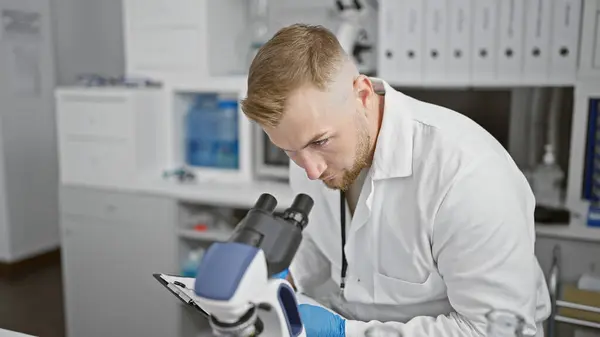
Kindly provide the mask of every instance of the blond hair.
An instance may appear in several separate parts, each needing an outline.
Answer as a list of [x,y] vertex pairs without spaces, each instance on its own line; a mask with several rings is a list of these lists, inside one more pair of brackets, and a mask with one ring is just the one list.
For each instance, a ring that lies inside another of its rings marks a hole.
[[247,97],[241,101],[241,108],[247,117],[261,125],[272,127],[277,126],[283,115],[286,101],[291,92],[305,85],[312,85],[321,90],[325,90],[340,69],[346,54],[333,33],[322,26],[302,24],[295,24],[281,29],[264,45],[260,49],[251,64],[249,71]]

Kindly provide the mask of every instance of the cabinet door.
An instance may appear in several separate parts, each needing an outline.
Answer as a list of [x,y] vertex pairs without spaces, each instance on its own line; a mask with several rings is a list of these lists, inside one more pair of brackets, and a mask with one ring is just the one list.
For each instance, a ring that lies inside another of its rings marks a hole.
[[153,278],[152,273],[173,271],[176,260],[175,255],[173,223],[158,222],[137,224],[122,220],[109,220],[98,217],[63,213],[62,222],[64,280],[67,317],[68,337],[142,336],[147,337],[177,336],[178,327],[178,301]]

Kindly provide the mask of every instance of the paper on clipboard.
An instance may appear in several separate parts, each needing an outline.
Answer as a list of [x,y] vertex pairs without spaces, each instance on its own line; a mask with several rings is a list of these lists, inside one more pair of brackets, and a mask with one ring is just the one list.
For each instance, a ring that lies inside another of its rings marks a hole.
[[[154,274],[155,278],[181,300],[185,303],[192,306],[203,313],[207,317],[210,315],[200,307],[197,302],[198,298],[195,294],[194,291],[195,278],[183,277],[164,274]],[[330,311],[335,312],[317,301],[306,295],[301,293],[296,293],[296,298],[298,305],[303,304],[308,304],[318,306]]]
[[198,299],[193,290],[194,288],[195,278],[182,277],[165,274],[153,274],[154,277],[173,294],[186,304],[194,308],[202,313],[206,318],[210,315],[198,305],[197,299]]

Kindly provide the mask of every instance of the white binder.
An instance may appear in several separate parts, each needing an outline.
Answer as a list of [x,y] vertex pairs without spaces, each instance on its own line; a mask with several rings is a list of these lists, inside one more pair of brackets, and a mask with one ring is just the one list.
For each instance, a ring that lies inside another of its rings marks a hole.
[[523,77],[529,81],[541,83],[544,84],[548,77],[550,58],[550,47],[552,8],[552,2],[547,0],[525,0],[525,15],[526,19],[525,24],[524,65],[523,70]]
[[449,11],[450,16],[449,21],[449,53],[446,65],[446,72],[448,79],[454,82],[467,84],[470,79],[471,36],[472,28],[471,30],[473,16],[472,15],[472,0],[450,0],[449,3],[450,6]]
[[400,22],[396,19],[400,12],[399,1],[389,0],[381,0],[379,6],[381,15],[378,26],[379,43],[378,50],[378,76],[391,83],[396,82],[401,79],[401,75],[398,69],[398,57],[400,54],[396,40],[397,37],[396,32],[400,30]]
[[498,42],[497,38],[498,32],[497,24],[498,0],[474,0],[472,4],[473,8],[473,16],[472,34],[473,38],[470,51],[471,59],[471,83],[475,84],[485,82],[490,82],[494,80],[496,76],[496,70],[497,48]]
[[525,3],[521,0],[503,0],[499,2],[499,47],[497,50],[497,79],[501,82],[512,83],[519,83],[522,77],[523,64],[524,20],[524,13]]
[[425,0],[425,48],[424,77],[423,79],[425,83],[443,83],[447,81],[446,72],[446,62],[448,54],[448,26],[447,21],[448,17],[447,12],[448,9],[447,0]]
[[600,78],[600,1],[596,0],[584,0],[582,6],[581,38],[581,42],[579,54],[577,79],[580,81],[583,79],[592,79],[596,80]]
[[550,80],[567,83],[571,83],[575,81],[577,69],[578,50],[580,33],[581,11],[581,0],[553,0],[552,36],[551,41],[550,74]]
[[394,20],[399,20],[400,29],[397,34],[396,44],[399,54],[396,59],[398,63],[397,68],[406,83],[410,84],[415,83],[421,83],[422,79],[423,64],[424,17],[424,5],[423,0],[397,0],[400,11]]

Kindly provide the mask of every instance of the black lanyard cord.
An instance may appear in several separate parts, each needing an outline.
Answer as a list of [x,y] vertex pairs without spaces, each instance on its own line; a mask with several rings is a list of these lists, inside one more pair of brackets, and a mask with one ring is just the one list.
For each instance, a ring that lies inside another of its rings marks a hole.
[[346,241],[346,207],[345,203],[346,203],[345,193],[342,191],[340,191],[340,216],[341,222],[340,220],[341,232],[341,242],[342,264],[341,273],[340,288],[343,293],[345,286],[345,281],[347,266],[347,262],[344,249]]

